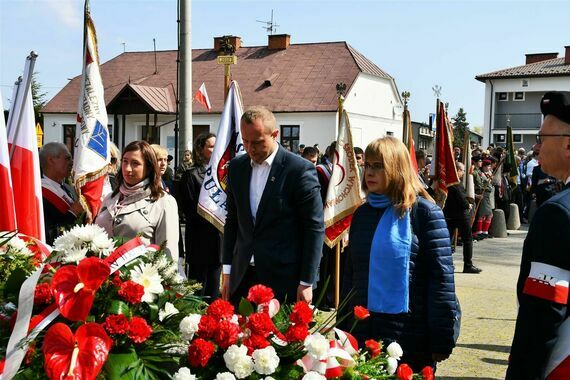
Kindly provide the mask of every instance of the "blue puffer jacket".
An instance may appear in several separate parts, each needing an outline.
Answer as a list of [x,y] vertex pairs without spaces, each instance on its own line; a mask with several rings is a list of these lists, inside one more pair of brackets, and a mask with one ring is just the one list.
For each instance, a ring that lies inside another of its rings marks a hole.
[[[409,312],[398,314],[371,313],[371,317],[358,323],[354,331],[355,337],[362,343],[364,339],[382,339],[386,345],[392,341],[397,341],[402,347],[405,354],[435,353],[450,354],[454,346],[453,329],[457,308],[454,281],[454,270],[451,252],[449,235],[444,216],[439,206],[419,197],[411,212],[413,234],[410,261]],[[354,214],[351,227],[345,276],[342,292],[344,298],[352,289],[353,295],[344,311],[352,313],[353,306],[359,305],[367,306],[368,294],[370,246],[378,223],[385,209],[375,209],[365,202]],[[353,323],[350,318],[343,327],[349,326]]]

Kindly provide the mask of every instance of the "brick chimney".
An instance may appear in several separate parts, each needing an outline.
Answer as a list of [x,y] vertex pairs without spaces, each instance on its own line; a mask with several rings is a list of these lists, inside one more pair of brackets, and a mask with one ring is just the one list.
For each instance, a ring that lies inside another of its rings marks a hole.
[[567,65],[570,64],[570,46],[565,46],[565,59],[564,63]]
[[279,35],[269,35],[268,38],[268,49],[271,50],[278,50],[287,49],[290,45],[290,40],[291,36],[287,34],[281,34]]
[[525,54],[526,58],[526,63],[524,64],[530,64],[539,62],[552,59],[558,58],[558,53],[537,53],[533,54]]
[[[238,36],[228,36],[229,38],[229,42],[234,46],[235,50],[238,50],[241,46],[241,38]],[[224,37],[224,36],[220,37],[214,37],[214,51],[219,52],[221,48],[221,43]]]

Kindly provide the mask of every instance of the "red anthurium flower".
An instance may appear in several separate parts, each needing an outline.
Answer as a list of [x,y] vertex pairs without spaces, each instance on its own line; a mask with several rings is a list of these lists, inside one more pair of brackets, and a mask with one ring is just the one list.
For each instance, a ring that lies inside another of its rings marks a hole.
[[102,327],[96,323],[88,323],[80,326],[74,335],[67,325],[60,323],[56,323],[46,332],[42,349],[44,356],[46,374],[51,379],[71,379],[92,380],[96,378],[107,359],[112,343],[112,339],[107,335]]
[[354,309],[354,314],[356,319],[359,320],[363,320],[369,317],[370,315],[369,311],[365,307],[359,306],[355,306]]
[[434,380],[434,374],[433,369],[431,366],[427,366],[422,369],[421,374],[423,376],[424,380]]
[[95,293],[101,285],[110,275],[110,267],[108,263],[96,257],[91,257],[82,260],[77,266],[69,265],[59,268],[52,279],[52,291],[54,295],[61,314],[66,318],[73,321],[78,321],[85,320],[89,314],[95,297]]

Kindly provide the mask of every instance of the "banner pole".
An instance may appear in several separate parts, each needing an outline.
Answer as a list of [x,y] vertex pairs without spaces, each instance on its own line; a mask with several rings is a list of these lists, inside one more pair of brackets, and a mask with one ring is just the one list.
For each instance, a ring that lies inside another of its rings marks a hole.
[[335,261],[335,300],[334,298],[335,304],[335,308],[337,311],[339,306],[340,300],[340,245],[340,241],[336,244]]

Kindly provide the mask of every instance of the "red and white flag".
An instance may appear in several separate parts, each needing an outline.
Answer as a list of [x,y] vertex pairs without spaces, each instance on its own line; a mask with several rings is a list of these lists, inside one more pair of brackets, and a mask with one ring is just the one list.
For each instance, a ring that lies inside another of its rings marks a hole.
[[16,229],[16,218],[10,166],[10,161],[8,147],[7,133],[4,116],[1,94],[0,95],[0,106],[2,111],[0,117],[0,206],[0,231],[12,231]]
[[548,301],[564,305],[568,303],[569,291],[570,271],[540,262],[531,262],[531,268],[528,276],[524,283],[523,293],[532,296],[544,299]]
[[211,112],[211,105],[206,88],[205,83],[202,83],[198,90],[195,94],[194,99],[197,99],[196,100],[207,108],[208,112]]
[[203,183],[200,192],[198,204],[198,213],[222,232],[224,227],[227,213],[226,209],[228,165],[231,159],[238,155],[245,154],[240,132],[240,122],[243,111],[242,100],[238,85],[236,81],[232,81],[220,121],[215,146],[204,176]]
[[31,89],[31,77],[36,56],[34,53],[27,57],[23,78],[17,83],[13,93],[13,100],[7,124],[8,142],[8,148],[10,156],[11,175],[16,213],[16,221],[19,232],[45,242],[45,234],[43,210],[41,180],[37,139],[35,131],[35,120]]
[[325,234],[325,242],[330,248],[334,247],[349,229],[353,213],[362,203],[364,196],[361,190],[361,186],[359,173],[354,152],[354,148],[348,115],[345,110],[342,110],[340,118],[339,136],[337,142],[337,146],[333,163],[333,168],[328,187],[326,199],[324,207],[324,222],[326,227]]
[[99,60],[95,27],[89,13],[86,8],[84,22],[84,32],[83,67],[77,119],[76,136],[76,145],[73,170],[74,174],[74,182],[80,200],[86,211],[88,220],[93,220],[98,213],[101,206],[101,198],[107,167],[110,161],[108,122],[104,96],[104,89],[99,68]]
[[437,181],[436,196],[436,202],[442,209],[446,200],[448,191],[447,187],[457,184],[459,180],[455,164],[455,159],[453,153],[452,140],[452,133],[443,102],[438,102],[438,108],[436,138],[435,180]]

